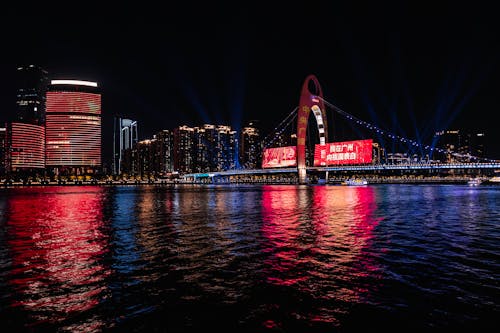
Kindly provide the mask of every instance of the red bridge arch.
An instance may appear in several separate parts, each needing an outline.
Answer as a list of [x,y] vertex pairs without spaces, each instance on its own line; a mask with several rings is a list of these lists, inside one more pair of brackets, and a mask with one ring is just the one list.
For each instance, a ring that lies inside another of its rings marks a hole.
[[[298,170],[299,184],[307,184],[305,149],[306,134],[310,112],[313,111],[315,117],[320,138],[320,143],[324,144],[328,141],[327,137],[328,133],[326,113],[323,101],[323,96],[321,87],[317,79],[314,75],[309,75],[305,80],[302,87],[300,101],[297,118],[297,166]],[[311,82],[314,85],[313,92],[309,90]]]

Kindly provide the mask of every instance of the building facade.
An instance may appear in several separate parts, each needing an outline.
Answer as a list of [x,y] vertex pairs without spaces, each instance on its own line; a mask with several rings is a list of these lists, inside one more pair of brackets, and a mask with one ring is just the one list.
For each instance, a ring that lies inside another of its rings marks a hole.
[[164,177],[170,174],[174,171],[174,163],[173,159],[174,143],[174,139],[173,132],[169,130],[163,130],[154,135],[154,147],[153,152],[155,156],[154,161],[154,169],[158,174],[160,176]]
[[446,163],[463,162],[472,162],[485,157],[486,155],[486,151],[485,143],[486,137],[484,133],[474,133],[461,130],[448,130],[444,131],[435,132],[436,144],[444,151],[436,157],[441,161]]
[[16,86],[17,84],[16,102],[17,106],[16,115],[16,122],[38,125],[43,125],[45,120],[46,94],[47,88],[49,83],[47,71],[38,66],[32,65],[18,67],[16,75],[17,79]]
[[241,166],[246,169],[254,169],[259,168],[262,163],[262,146],[260,132],[257,121],[249,121],[242,129],[240,137],[239,146],[239,161]]
[[67,174],[93,173],[101,167],[101,95],[97,89],[97,83],[88,81],[68,80],[52,80],[47,93],[46,106],[46,166],[53,169],[56,174],[64,170]]
[[5,163],[6,161],[6,127],[0,127],[0,177],[4,177],[6,173]]
[[190,173],[194,171],[195,154],[193,147],[195,141],[194,138],[194,133],[195,129],[184,125],[185,126],[180,126],[174,129],[174,170],[180,173]]
[[22,123],[13,122],[8,124],[6,129],[5,146],[9,148],[10,153],[7,157],[5,163],[6,169],[10,172],[29,172],[39,170],[43,170],[45,167],[45,130],[44,126]]
[[137,121],[124,118],[116,117],[114,118],[113,133],[113,174],[117,175],[121,174],[125,163],[127,151],[131,150],[138,141],[138,125]]

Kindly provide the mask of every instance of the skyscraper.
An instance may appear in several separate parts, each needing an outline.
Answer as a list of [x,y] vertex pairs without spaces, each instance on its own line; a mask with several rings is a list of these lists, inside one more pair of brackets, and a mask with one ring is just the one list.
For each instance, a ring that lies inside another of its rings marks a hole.
[[189,127],[184,125],[185,126],[180,126],[174,129],[174,171],[177,171],[181,173],[188,173],[193,172],[194,168],[194,164],[195,158],[193,150],[194,138],[194,128]]
[[138,141],[138,134],[137,121],[132,120],[118,117],[114,117],[113,134],[113,173],[117,175],[121,174],[123,167],[124,155],[126,151],[132,149]]
[[155,135],[156,142],[154,151],[155,157],[155,170],[161,175],[165,175],[172,172],[174,170],[173,163],[173,132],[169,130],[162,130]]
[[8,171],[29,171],[43,169],[45,168],[45,127],[38,125],[14,122],[9,124],[8,122],[6,134],[6,146],[9,147],[9,154],[6,161],[6,167]]
[[84,173],[92,173],[101,167],[101,96],[95,82],[72,80],[52,80],[47,93],[46,122],[46,166],[54,169],[57,174],[62,170],[72,175]]
[[240,140],[239,145],[239,153],[240,163],[242,167],[249,169],[254,169],[258,168],[261,164],[261,158],[262,152],[260,131],[258,127],[258,122],[254,120],[248,122],[243,128],[241,132]]
[[17,94],[16,98],[17,110],[16,114],[17,122],[38,125],[43,125],[45,120],[46,94],[47,88],[49,83],[47,71],[35,65],[30,65],[26,66],[17,67]]
[[4,127],[0,127],[0,176],[4,176],[6,171],[5,168],[6,154],[6,128]]

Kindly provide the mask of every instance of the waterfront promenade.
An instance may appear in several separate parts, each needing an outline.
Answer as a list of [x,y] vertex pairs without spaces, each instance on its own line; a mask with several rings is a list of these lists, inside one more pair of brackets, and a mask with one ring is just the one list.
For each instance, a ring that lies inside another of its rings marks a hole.
[[[9,181],[4,179],[0,180],[1,187],[40,186],[83,186],[87,185],[112,186],[143,186],[147,185],[166,186],[189,184],[195,185],[220,184],[289,184],[296,185],[298,180],[296,178],[278,177],[273,178],[251,178],[219,179],[212,180],[208,179],[195,181],[183,179],[133,179],[111,180],[62,180],[56,181],[52,180],[20,181]],[[395,176],[372,176],[361,177],[367,180],[369,184],[459,184],[465,184],[472,178],[468,175],[452,176],[415,176],[411,175]],[[344,181],[351,177],[347,176],[338,176],[334,177],[330,177],[326,184],[331,185],[339,185]],[[483,176],[478,176],[483,184],[499,184],[489,180],[493,177]],[[312,178],[309,183],[314,186],[318,183],[317,179]]]

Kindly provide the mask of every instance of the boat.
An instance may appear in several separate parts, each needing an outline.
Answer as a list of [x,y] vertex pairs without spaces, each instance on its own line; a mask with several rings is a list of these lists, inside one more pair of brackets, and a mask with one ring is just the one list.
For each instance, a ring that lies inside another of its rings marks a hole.
[[477,178],[473,178],[469,180],[468,180],[467,184],[470,186],[477,186],[481,184],[482,183],[481,179]]
[[347,179],[342,182],[342,185],[355,186],[363,186],[368,184],[368,182],[366,179],[362,178],[349,178],[351,179]]
[[490,178],[489,177],[488,182],[493,183],[500,183],[500,176],[494,176]]

